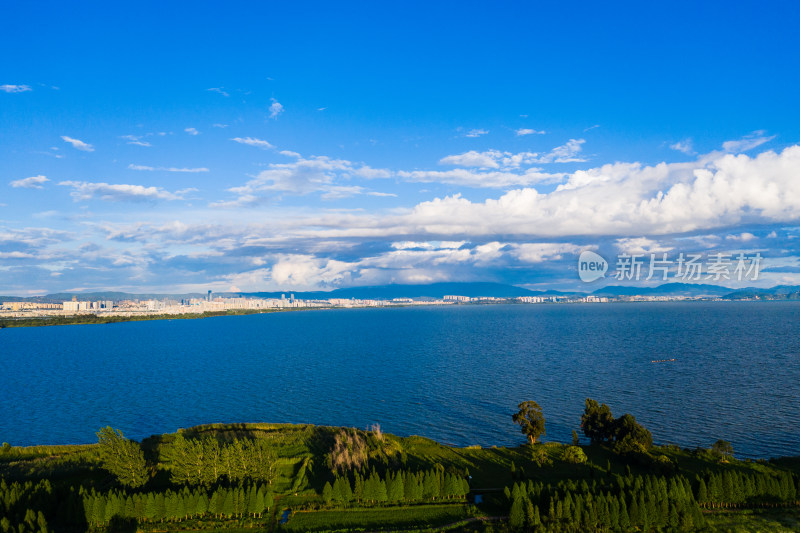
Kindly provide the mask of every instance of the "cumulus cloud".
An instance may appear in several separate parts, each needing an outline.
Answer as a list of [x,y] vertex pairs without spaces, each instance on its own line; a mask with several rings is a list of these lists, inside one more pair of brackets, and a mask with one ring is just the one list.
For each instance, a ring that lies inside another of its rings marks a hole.
[[638,163],[617,163],[575,172],[553,192],[545,194],[531,188],[511,190],[499,198],[476,203],[455,195],[418,204],[406,218],[406,223],[443,233],[508,234],[551,235],[555,236],[591,234],[595,235],[670,234],[726,226],[751,221],[762,223],[800,219],[800,183],[796,178],[800,163],[800,146],[792,146],[779,153],[768,151],[753,157],[727,154],[691,163],[663,163],[653,166],[644,166]]
[[265,259],[263,267],[246,273],[233,275],[228,279],[239,286],[269,286],[300,289],[327,288],[353,284],[420,283],[458,279],[474,279],[474,268],[502,268],[511,264],[520,266],[560,259],[566,255],[579,253],[582,248],[570,243],[509,243],[497,241],[475,244],[464,241],[403,241],[392,244],[391,250],[350,260],[337,260],[306,253],[283,253],[273,254]]
[[70,194],[76,201],[87,200],[95,198],[106,201],[142,201],[165,200],[181,200],[185,194],[197,189],[186,189],[174,192],[170,192],[158,187],[148,187],[140,185],[97,183],[78,181],[61,181],[58,185],[72,188],[73,190]]
[[271,98],[271,104],[269,107],[269,118],[276,119],[284,110],[284,106],[278,102],[275,98]]
[[61,136],[62,140],[70,144],[75,148],[82,151],[93,152],[95,148],[90,144],[86,143],[78,139],[72,138],[68,136]]
[[184,132],[188,133],[190,135],[195,136],[200,134],[200,133],[196,128],[192,127],[188,127],[184,129]]
[[127,168],[132,170],[143,171],[160,171],[173,172],[192,173],[207,172],[210,170],[204,167],[194,168],[168,167],[161,167],[163,166],[156,167],[143,165],[129,164]]
[[23,188],[42,189],[44,183],[50,180],[43,175],[39,175],[30,177],[17,180],[10,182],[11,187],[18,188]]
[[32,91],[31,87],[27,85],[19,85],[5,84],[0,86],[0,91],[8,93],[18,93]]
[[524,128],[520,128],[515,131],[516,136],[524,136],[534,134],[545,134],[547,133],[543,130],[539,130]]
[[256,147],[263,149],[274,149],[275,147],[270,143],[268,141],[255,138],[248,137],[244,138],[238,137],[230,139],[233,141],[238,143]]

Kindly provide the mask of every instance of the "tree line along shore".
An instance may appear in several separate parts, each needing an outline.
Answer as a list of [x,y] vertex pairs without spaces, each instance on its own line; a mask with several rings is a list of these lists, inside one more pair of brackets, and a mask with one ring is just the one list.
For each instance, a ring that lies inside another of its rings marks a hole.
[[282,424],[212,424],[133,441],[111,427],[99,429],[97,445],[15,447],[5,443],[0,451],[0,533],[135,531],[350,531],[354,530],[549,531],[722,531],[795,530],[800,523],[800,456],[753,461],[736,459],[729,443],[719,440],[705,450],[653,445],[653,436],[628,413],[615,418],[607,406],[588,398],[571,443],[540,442],[547,432],[544,414],[534,401],[521,402],[508,424],[518,424],[528,443],[515,447],[451,447],[418,436],[400,437],[382,432],[379,426],[364,429]]

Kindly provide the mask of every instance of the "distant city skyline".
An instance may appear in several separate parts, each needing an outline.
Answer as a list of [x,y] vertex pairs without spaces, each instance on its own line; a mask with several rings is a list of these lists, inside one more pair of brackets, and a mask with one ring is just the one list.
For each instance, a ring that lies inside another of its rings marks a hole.
[[[191,7],[143,2],[123,7],[98,3],[6,6],[2,22],[5,50],[0,78],[0,295],[32,296],[65,291],[200,292],[313,291],[355,286],[452,281],[500,282],[528,288],[591,291],[608,284],[633,284],[607,277],[587,285],[579,280],[576,260],[589,249],[610,261],[621,254],[762,256],[758,280],[693,280],[733,287],[800,285],[800,45],[795,36],[800,10],[796,2],[671,3],[667,5],[408,3],[396,5],[306,3],[287,5],[193,3]],[[664,283],[642,279],[641,286]]]

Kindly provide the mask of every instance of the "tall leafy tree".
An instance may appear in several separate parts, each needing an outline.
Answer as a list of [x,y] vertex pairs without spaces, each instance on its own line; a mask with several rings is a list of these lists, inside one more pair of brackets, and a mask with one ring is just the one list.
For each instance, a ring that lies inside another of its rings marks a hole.
[[519,411],[512,416],[512,420],[521,426],[521,432],[527,436],[531,444],[535,444],[538,438],[546,434],[545,429],[545,419],[540,406],[534,401],[527,401],[519,403],[518,407]]
[[651,448],[653,441],[652,434],[648,430],[638,423],[633,415],[625,414],[614,422],[614,435],[617,442],[616,448],[622,452],[645,452]]
[[585,435],[594,443],[608,441],[612,439],[614,435],[614,419],[611,410],[608,405],[599,403],[595,400],[587,398],[585,404],[585,409],[584,413],[581,417],[581,427]]
[[99,440],[101,458],[104,468],[113,474],[124,485],[134,488],[142,487],[149,480],[149,473],[143,452],[139,444],[124,437],[122,432],[107,426],[96,432]]

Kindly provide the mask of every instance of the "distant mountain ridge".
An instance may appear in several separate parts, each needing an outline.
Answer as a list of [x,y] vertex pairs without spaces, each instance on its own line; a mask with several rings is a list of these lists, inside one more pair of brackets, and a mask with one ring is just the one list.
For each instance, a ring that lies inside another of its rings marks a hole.
[[[446,295],[507,298],[522,296],[584,296],[588,295],[612,297],[641,296],[665,296],[712,297],[730,299],[759,298],[782,299],[800,299],[800,286],[783,285],[770,288],[748,288],[734,289],[718,285],[681,283],[668,283],[652,287],[611,285],[588,292],[579,291],[533,290],[507,284],[487,282],[441,282],[429,284],[397,284],[341,288],[328,291],[294,291],[290,290],[263,292],[213,292],[214,296],[232,297],[237,296],[247,297],[278,298],[284,295],[288,298],[293,294],[296,299],[313,300],[337,298],[344,299],[441,298]],[[70,301],[74,296],[83,301],[145,299],[172,299],[205,298],[207,293],[192,293],[174,294],[152,293],[135,294],[115,291],[100,291],[96,292],[64,292],[32,297],[0,296],[0,301],[57,302]]]
[[442,282],[422,285],[388,285],[342,288],[329,291],[317,291],[309,292],[287,291],[243,293],[243,295],[267,298],[278,298],[284,293],[288,298],[291,293],[298,299],[328,299],[332,298],[351,299],[431,298],[439,299],[446,295],[455,295],[473,297],[481,296],[507,298],[511,297],[524,296],[558,295],[571,294],[558,291],[535,291],[511,285],[487,282]]
[[693,297],[704,296],[720,297],[732,293],[734,289],[718,285],[680,283],[675,282],[653,287],[619,286],[611,285],[596,290],[591,294],[599,296],[687,296]]

